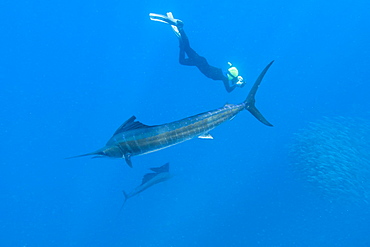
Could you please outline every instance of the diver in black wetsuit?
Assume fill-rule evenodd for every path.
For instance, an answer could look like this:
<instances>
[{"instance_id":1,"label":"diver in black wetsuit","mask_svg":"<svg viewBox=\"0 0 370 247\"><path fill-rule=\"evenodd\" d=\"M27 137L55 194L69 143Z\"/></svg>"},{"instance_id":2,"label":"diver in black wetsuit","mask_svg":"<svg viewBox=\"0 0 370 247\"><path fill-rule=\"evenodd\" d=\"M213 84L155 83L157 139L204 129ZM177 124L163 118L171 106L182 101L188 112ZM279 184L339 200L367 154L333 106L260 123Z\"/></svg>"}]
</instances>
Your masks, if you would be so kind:
<instances>
[{"instance_id":1,"label":"diver in black wetsuit","mask_svg":"<svg viewBox=\"0 0 370 247\"><path fill-rule=\"evenodd\" d=\"M244 83L243 78L238 74L238 70L229 63L229 68L225 74L222 69L209 65L206 59L195 52L190 46L188 38L184 31L182 21L174 18L170 11L167 16L150 13L150 20L158 21L170 24L177 37L179 38L180 48L179 60L180 64L190 66L196 66L205 76L214 80L219 80L223 81L226 91L230 92L238 86L243 87Z\"/></svg>"}]
</instances>

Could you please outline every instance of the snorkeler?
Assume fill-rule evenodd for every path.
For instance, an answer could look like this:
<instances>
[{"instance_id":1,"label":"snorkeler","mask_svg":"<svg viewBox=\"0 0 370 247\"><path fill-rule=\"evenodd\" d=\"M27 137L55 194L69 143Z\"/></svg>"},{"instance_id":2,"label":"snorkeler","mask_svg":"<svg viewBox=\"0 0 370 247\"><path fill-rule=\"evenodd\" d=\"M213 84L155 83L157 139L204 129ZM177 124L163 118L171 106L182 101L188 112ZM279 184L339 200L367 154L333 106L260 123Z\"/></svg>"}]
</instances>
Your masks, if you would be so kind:
<instances>
[{"instance_id":1,"label":"snorkeler","mask_svg":"<svg viewBox=\"0 0 370 247\"><path fill-rule=\"evenodd\" d=\"M179 38L180 48L179 60L180 64L190 66L196 66L205 76L214 80L219 80L223 81L225 87L228 93L235 89L236 86L243 87L245 84L236 67L232 66L230 62L228 63L229 67L225 74L222 69L209 65L206 59L195 52L190 46L188 38L184 31L183 26L183 22L178 19L174 19L172 13L168 12L166 16L152 13L149 14L151 20L165 23L170 24L172 28L177 37Z\"/></svg>"}]
</instances>

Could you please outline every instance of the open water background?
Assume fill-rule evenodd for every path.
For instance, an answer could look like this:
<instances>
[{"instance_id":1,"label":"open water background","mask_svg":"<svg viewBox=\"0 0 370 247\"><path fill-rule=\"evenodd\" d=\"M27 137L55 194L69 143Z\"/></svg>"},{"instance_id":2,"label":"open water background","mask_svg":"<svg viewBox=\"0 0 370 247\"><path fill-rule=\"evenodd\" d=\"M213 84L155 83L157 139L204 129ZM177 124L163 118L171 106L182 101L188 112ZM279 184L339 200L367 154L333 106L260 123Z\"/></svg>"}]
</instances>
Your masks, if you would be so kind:
<instances>
[{"instance_id":1,"label":"open water background","mask_svg":"<svg viewBox=\"0 0 370 247\"><path fill-rule=\"evenodd\" d=\"M325 117L345 117L369 119L370 37L370 2L362 1L196 1L7 1L0 2L0 152L0 246L311 246L370 246L370 205L360 198L357 202L325 197L316 189L306 185L304 180L292 169L289 155L294 133ZM276 61L267 73L257 94L257 107L275 127L271 128L260 123L246 111L212 131L214 140L194 140L154 153L132 158L134 168L129 168L123 160L82 158L69 160L63 158L92 151L103 146L113 133L125 120L134 115L144 124L153 125L169 122L220 107L227 103L239 103L244 100L252 84L262 70L272 60ZM245 87L228 94L221 82L208 79L193 67L181 66L178 62L178 42L169 26L149 20L149 12L164 14L171 10L175 17L183 20L192 46L199 54L206 57L211 65L227 68L228 60L234 64L248 83ZM119 212L123 199L122 190L130 191L138 185L148 168L163 165L167 161L174 176L170 181L156 185L127 202L123 210Z\"/></svg>"}]
</instances>

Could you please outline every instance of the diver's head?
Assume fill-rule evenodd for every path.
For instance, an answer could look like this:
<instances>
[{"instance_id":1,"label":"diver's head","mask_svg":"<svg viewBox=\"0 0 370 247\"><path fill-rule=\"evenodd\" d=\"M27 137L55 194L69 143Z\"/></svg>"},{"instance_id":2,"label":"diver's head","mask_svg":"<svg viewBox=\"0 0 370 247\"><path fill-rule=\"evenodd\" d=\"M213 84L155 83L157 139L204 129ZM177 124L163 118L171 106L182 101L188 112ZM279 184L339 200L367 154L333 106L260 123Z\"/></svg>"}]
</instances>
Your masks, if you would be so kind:
<instances>
[{"instance_id":1,"label":"diver's head","mask_svg":"<svg viewBox=\"0 0 370 247\"><path fill-rule=\"evenodd\" d=\"M233 66L232 65L230 62L228 62L229 68L227 71L227 76L229 81L231 81L237 85L241 87L245 85L244 84L243 77L240 76L237 68Z\"/></svg>"},{"instance_id":2,"label":"diver's head","mask_svg":"<svg viewBox=\"0 0 370 247\"><path fill-rule=\"evenodd\" d=\"M227 76L229 80L233 80L238 77L239 73L237 68L235 67L230 67L227 72Z\"/></svg>"}]
</instances>

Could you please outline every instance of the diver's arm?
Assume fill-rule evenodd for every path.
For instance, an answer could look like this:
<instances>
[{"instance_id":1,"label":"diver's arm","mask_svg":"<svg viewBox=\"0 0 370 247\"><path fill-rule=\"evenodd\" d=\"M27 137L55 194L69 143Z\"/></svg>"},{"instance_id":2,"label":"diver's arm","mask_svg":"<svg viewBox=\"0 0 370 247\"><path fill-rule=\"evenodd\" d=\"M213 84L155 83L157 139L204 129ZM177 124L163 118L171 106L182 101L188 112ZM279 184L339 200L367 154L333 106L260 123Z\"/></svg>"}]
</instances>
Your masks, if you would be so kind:
<instances>
[{"instance_id":1,"label":"diver's arm","mask_svg":"<svg viewBox=\"0 0 370 247\"><path fill-rule=\"evenodd\" d=\"M225 79L222 80L224 84L226 91L229 93L233 91L237 85L235 84L231 86L230 87L229 80L225 78Z\"/></svg>"}]
</instances>

